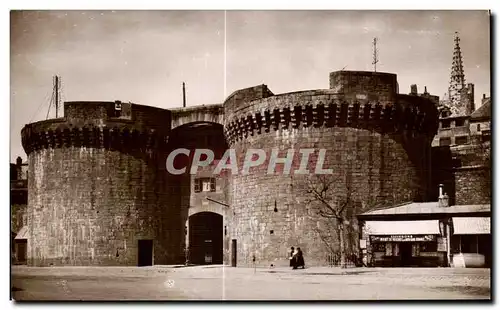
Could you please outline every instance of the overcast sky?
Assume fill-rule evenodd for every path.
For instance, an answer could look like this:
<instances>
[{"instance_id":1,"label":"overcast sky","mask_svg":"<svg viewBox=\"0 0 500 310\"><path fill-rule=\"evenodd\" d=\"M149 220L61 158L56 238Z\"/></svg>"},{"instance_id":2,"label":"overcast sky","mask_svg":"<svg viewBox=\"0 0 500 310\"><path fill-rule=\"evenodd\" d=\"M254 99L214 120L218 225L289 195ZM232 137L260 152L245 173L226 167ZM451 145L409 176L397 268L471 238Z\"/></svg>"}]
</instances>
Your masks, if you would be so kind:
<instances>
[{"instance_id":1,"label":"overcast sky","mask_svg":"<svg viewBox=\"0 0 500 310\"><path fill-rule=\"evenodd\" d=\"M329 72L339 70L372 70L372 39L378 37L379 60L377 71L397 73L401 93L408 93L412 84L417 84L421 93L425 85L430 93L443 97L448 87L453 49L453 38L455 30L460 33L466 81L475 84L476 102L478 107L483 93L490 94L490 43L489 16L487 11L252 11L229 11L225 14L221 11L45 11L41 12L12 12L11 18L11 161L18 156L26 157L21 145L20 132L24 124L45 119L52 88L52 77L57 74L62 78L62 100L67 101L110 101L119 100L166 108L182 106L182 81L186 82L187 106L206 104L222 103L227 95L238 89L266 83L275 94L308 89L323 89L329 86ZM49 117L55 117L53 110Z\"/></svg>"}]
</instances>

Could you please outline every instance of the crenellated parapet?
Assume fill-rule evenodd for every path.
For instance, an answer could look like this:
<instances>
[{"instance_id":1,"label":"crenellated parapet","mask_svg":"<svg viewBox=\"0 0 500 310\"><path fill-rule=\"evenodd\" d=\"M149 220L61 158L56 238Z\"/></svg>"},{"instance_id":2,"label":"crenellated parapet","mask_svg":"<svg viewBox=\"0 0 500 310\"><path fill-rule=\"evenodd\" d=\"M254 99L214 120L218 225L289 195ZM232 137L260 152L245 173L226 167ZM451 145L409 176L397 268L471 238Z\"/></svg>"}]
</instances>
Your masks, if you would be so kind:
<instances>
[{"instance_id":1,"label":"crenellated parapet","mask_svg":"<svg viewBox=\"0 0 500 310\"><path fill-rule=\"evenodd\" d=\"M66 102L65 107L65 117L32 123L25 126L21 132L23 147L28 155L35 150L52 148L75 147L102 148L124 151L133 150L165 150L170 129L170 112L166 110L144 106L115 102Z\"/></svg>"},{"instance_id":2,"label":"crenellated parapet","mask_svg":"<svg viewBox=\"0 0 500 310\"><path fill-rule=\"evenodd\" d=\"M229 143L233 143L244 138L265 132L312 127L348 127L361 128L388 133L399 132L409 136L424 135L431 137L436 134L438 117L435 103L425 98L397 94L396 100L390 102L386 101L382 102L366 100L362 95L358 99L335 93L331 90L316 90L284 94L247 102L231 115L226 110L225 133Z\"/></svg>"}]
</instances>

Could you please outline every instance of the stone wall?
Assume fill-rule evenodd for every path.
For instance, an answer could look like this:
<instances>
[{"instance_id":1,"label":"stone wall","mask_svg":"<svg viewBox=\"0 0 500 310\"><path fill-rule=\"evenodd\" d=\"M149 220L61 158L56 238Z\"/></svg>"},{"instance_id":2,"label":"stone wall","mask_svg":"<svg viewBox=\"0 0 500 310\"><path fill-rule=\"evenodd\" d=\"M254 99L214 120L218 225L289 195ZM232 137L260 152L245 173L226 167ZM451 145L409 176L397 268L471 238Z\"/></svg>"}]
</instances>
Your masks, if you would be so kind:
<instances>
[{"instance_id":1,"label":"stone wall","mask_svg":"<svg viewBox=\"0 0 500 310\"><path fill-rule=\"evenodd\" d=\"M371 73L363 80L363 73L355 74L356 79L346 79L344 73L330 74L334 85L341 85L339 89L307 91L285 94L234 104L225 105L225 133L231 147L236 149L240 173L230 179L230 202L233 212L230 237L238 242L238 265L252 265L253 255L258 265L286 264L290 246L301 247L310 265L325 265L330 246L338 246L338 236L333 224L318 216L313 204L307 202L307 176L291 174L267 175L267 161L258 168L251 169L249 175L240 174L246 152L250 149L265 149L268 159L273 148L281 150L280 157L284 156L288 149L296 149L296 156L293 162L296 169L300 163L299 148L311 148L317 151L311 158L309 165L315 165L319 149L327 149L325 168L332 168L334 184L330 191L332 201L342 200L348 195L346 184L350 184L352 201L349 207L346 237L349 247L355 251L358 247L357 225L354 215L375 207L386 206L413 200L425 200L429 194L430 172L430 142L437 129L437 111L433 102L421 97L399 95L395 93L397 86L395 75L383 74L373 80ZM386 82L379 91L373 81ZM315 166L309 166L311 172Z\"/></svg>"},{"instance_id":2,"label":"stone wall","mask_svg":"<svg viewBox=\"0 0 500 310\"><path fill-rule=\"evenodd\" d=\"M437 109L432 101L422 97L397 94L396 74L341 71L330 75L331 89L306 91L275 95L264 85L236 91L221 105L179 109L172 111L118 102L71 102L65 104L65 117L26 125L22 132L23 146L28 154L29 170L28 224L31 238L28 244L28 263L32 265L137 265L137 239L154 239L154 264L184 263L188 216L206 211L222 214L224 218L224 262L230 263L230 239L236 239L238 246L238 266L250 265L254 254L258 265L288 264L288 251L291 246L301 246L308 265L324 265L332 247L338 247L338 234L332 222L318 216L315 205L307 202L307 175L267 175L267 163L245 175L216 175L217 188L215 192L194 193L194 179L201 177L213 177L212 171L218 162L199 170L196 175L185 174L175 177L166 172L165 161L170 151L180 147L214 149L217 160L227 147L235 148L240 169L247 149L258 148L266 150L268 158L272 149L279 149L281 158L288 149L296 149L292 171L298 167L300 160L298 149L309 148L317 150L310 158L309 169L314 170L319 149L327 150L324 168L333 168L332 202L342 200L348 195L352 196L347 213L346 234L347 245L354 251L358 248L356 214L372 208L414 200L425 200L429 197L430 171L430 142L437 129ZM207 201L207 197L229 204L229 208ZM198 127L207 122L212 125Z\"/></svg>"},{"instance_id":3,"label":"stone wall","mask_svg":"<svg viewBox=\"0 0 500 310\"><path fill-rule=\"evenodd\" d=\"M454 180L456 188L456 204L484 204L491 203L491 145L489 141L484 143L475 143L467 145L452 147L451 150L456 164L454 171Z\"/></svg>"},{"instance_id":4,"label":"stone wall","mask_svg":"<svg viewBox=\"0 0 500 310\"><path fill-rule=\"evenodd\" d=\"M397 92L397 78L396 74L376 72L350 71L338 71L330 73L330 89L337 93L343 93L346 99L367 99L371 101L388 102L395 100Z\"/></svg>"},{"instance_id":5,"label":"stone wall","mask_svg":"<svg viewBox=\"0 0 500 310\"><path fill-rule=\"evenodd\" d=\"M26 224L26 213L27 205L25 204L11 204L11 231L18 233L21 228Z\"/></svg>"},{"instance_id":6,"label":"stone wall","mask_svg":"<svg viewBox=\"0 0 500 310\"><path fill-rule=\"evenodd\" d=\"M173 181L172 186L177 194L177 196L172 198L172 204L181 210L182 218L182 222L186 230L182 248L189 247L189 217L201 212L212 212L223 216L223 226L227 232L229 213L228 208L216 202L227 203L228 178L226 174L213 175L213 172L223 154L228 146L224 137L222 125L212 122L200 123L196 122L183 125L175 128L172 132L169 139L169 150L173 150L179 148L185 148L191 151L189 156L179 155L175 158L174 166L177 170L186 167L185 173L171 177ZM209 166L203 167L199 167L195 174L190 174L190 171L195 149L208 149L214 151L215 159ZM214 178L216 186L214 193L205 191L195 192L195 181L200 178ZM223 240L223 258L225 263L229 263L229 242L228 235L224 233ZM207 198L217 201L218 202L210 201Z\"/></svg>"},{"instance_id":7,"label":"stone wall","mask_svg":"<svg viewBox=\"0 0 500 310\"><path fill-rule=\"evenodd\" d=\"M133 105L125 108L127 119L121 119L119 114L110 114L115 108L115 103L104 102L94 103L65 103L65 118L29 124L22 131L23 146L28 154L29 169L27 218L29 231L28 252L28 264L37 266L56 265L138 265L138 239L153 239L154 264L178 263L183 260L180 240L184 230L179 209L173 208L170 203L173 192L165 170L166 150L166 134L170 129L170 115L168 111L155 108Z\"/></svg>"},{"instance_id":8,"label":"stone wall","mask_svg":"<svg viewBox=\"0 0 500 310\"><path fill-rule=\"evenodd\" d=\"M486 167L466 167L462 168L456 169L454 175L456 187L456 204L459 205L486 204L491 204L491 171Z\"/></svg>"},{"instance_id":9,"label":"stone wall","mask_svg":"<svg viewBox=\"0 0 500 310\"><path fill-rule=\"evenodd\" d=\"M31 172L29 182L29 198L28 225L29 229L28 258L28 265L45 266L50 264L59 265L137 265L137 245L139 239L154 239L154 261L158 264L174 263L179 250L173 247L178 236L173 228L178 227L180 218L169 206L165 183L155 162L146 158L139 158L122 152L82 147L81 148L48 149L36 151L30 154L29 163Z\"/></svg>"},{"instance_id":10,"label":"stone wall","mask_svg":"<svg viewBox=\"0 0 500 310\"><path fill-rule=\"evenodd\" d=\"M244 160L244 153L251 148L262 148L268 150L268 158L273 147L281 150L305 148L326 149L327 153L324 168L333 168L333 173L330 177L334 182L334 186L330 191L332 200L346 198L346 182L350 177L353 203L348 212L351 221L347 226L348 234L346 239L352 242L352 249L357 250L357 225L354 215L377 206L385 206L411 200L418 196L419 184L424 184L416 172L417 168L401 145L389 136L356 128L329 128L319 129L312 128L262 134L234 144L240 163ZM231 177L232 196L231 203L234 213L231 229L231 237L238 240L238 265L249 265L254 254L259 264L279 263L286 259L288 249L292 246L300 246L311 264L325 264L328 253L328 245L324 244L324 236L318 230L329 235L328 228L332 223L318 216L315 206L306 202L310 197L307 193L307 177L300 175L278 175L283 169L283 165L278 165L277 175L266 175L269 160L259 169L252 168L248 175L238 175ZM318 150L309 165L309 170L314 172ZM297 153L291 171L298 169L300 158ZM286 157L286 152L282 151L279 157ZM278 211L274 212L275 205Z\"/></svg>"},{"instance_id":11,"label":"stone wall","mask_svg":"<svg viewBox=\"0 0 500 310\"><path fill-rule=\"evenodd\" d=\"M210 105L207 105L191 107L171 109L172 115L172 129L187 124L206 122L220 124L222 125L223 121L224 114L223 108L221 104L214 104Z\"/></svg>"}]
</instances>

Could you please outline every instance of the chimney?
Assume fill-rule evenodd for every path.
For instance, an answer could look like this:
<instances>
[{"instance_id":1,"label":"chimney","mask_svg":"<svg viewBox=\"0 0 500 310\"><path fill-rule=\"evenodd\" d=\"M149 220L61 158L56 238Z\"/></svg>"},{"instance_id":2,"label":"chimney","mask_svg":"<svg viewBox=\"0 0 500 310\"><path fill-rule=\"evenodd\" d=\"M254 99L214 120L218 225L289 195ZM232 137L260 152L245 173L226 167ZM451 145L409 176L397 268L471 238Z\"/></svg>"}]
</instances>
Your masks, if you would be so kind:
<instances>
[{"instance_id":1,"label":"chimney","mask_svg":"<svg viewBox=\"0 0 500 310\"><path fill-rule=\"evenodd\" d=\"M439 207L449 207L449 198L447 194L443 192L443 184L440 184L439 187L439 195L438 199Z\"/></svg>"},{"instance_id":2,"label":"chimney","mask_svg":"<svg viewBox=\"0 0 500 310\"><path fill-rule=\"evenodd\" d=\"M417 85L415 84L413 84L412 83L411 88L410 94L412 95L416 95L418 94Z\"/></svg>"},{"instance_id":3,"label":"chimney","mask_svg":"<svg viewBox=\"0 0 500 310\"><path fill-rule=\"evenodd\" d=\"M426 85L425 87L424 85L424 94L428 94L427 89Z\"/></svg>"},{"instance_id":4,"label":"chimney","mask_svg":"<svg viewBox=\"0 0 500 310\"><path fill-rule=\"evenodd\" d=\"M486 94L483 93L483 99L486 99Z\"/></svg>"},{"instance_id":5,"label":"chimney","mask_svg":"<svg viewBox=\"0 0 500 310\"><path fill-rule=\"evenodd\" d=\"M20 156L16 158L16 171L18 181L23 179L22 172L22 159Z\"/></svg>"}]
</instances>

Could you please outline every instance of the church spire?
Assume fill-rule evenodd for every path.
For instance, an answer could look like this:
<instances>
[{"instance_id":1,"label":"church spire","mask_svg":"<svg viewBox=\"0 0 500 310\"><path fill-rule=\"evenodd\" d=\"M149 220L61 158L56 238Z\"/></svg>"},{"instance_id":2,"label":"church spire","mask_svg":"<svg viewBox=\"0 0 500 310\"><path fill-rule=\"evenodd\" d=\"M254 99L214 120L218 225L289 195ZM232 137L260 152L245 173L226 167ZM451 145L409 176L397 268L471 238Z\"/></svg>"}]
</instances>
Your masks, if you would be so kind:
<instances>
[{"instance_id":1,"label":"church spire","mask_svg":"<svg viewBox=\"0 0 500 310\"><path fill-rule=\"evenodd\" d=\"M462 89L466 87L465 81L465 77L464 73L462 56L461 52L460 43L460 39L456 31L454 40L455 44L454 48L452 65L451 72L450 83L448 91L450 105L456 107L460 106L460 101L461 93Z\"/></svg>"},{"instance_id":2,"label":"church spire","mask_svg":"<svg viewBox=\"0 0 500 310\"><path fill-rule=\"evenodd\" d=\"M448 91L448 99L446 103L444 103L451 114L450 116L464 116L469 115L475 110L474 99L474 84L470 83L466 84L461 50L460 45L460 39L457 32L455 31L453 59L449 86Z\"/></svg>"}]
</instances>

